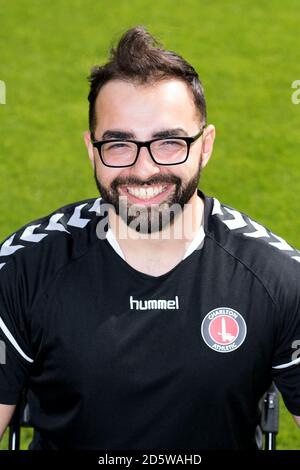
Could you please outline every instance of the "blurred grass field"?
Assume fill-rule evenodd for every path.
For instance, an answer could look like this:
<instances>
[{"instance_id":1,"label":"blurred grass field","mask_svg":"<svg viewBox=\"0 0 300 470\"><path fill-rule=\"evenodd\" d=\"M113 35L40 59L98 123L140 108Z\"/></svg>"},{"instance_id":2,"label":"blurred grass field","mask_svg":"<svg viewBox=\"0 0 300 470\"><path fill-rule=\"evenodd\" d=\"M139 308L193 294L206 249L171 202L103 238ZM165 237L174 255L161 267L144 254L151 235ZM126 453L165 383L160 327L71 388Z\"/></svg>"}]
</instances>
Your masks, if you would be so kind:
<instances>
[{"instance_id":1,"label":"blurred grass field","mask_svg":"<svg viewBox=\"0 0 300 470\"><path fill-rule=\"evenodd\" d=\"M214 156L202 178L202 187L205 192L218 198L223 202L247 213L300 249L300 222L299 213L300 191L300 105L293 105L291 100L293 80L300 79L300 56L299 37L300 9L298 0L222 0L144 1L56 0L0 0L0 79L6 83L6 105L0 105L0 240L6 237L22 225L68 203L97 195L91 170L82 140L83 131L87 128L87 102L88 84L86 78L92 65L106 61L108 48L124 30L137 24L143 24L169 48L177 51L195 66L204 84L208 106L208 121L216 125L217 135ZM279 449L300 449L300 432L282 406L278 442ZM22 447L26 448L30 437L27 430L23 435ZM5 437L0 447L6 448Z\"/></svg>"}]
</instances>

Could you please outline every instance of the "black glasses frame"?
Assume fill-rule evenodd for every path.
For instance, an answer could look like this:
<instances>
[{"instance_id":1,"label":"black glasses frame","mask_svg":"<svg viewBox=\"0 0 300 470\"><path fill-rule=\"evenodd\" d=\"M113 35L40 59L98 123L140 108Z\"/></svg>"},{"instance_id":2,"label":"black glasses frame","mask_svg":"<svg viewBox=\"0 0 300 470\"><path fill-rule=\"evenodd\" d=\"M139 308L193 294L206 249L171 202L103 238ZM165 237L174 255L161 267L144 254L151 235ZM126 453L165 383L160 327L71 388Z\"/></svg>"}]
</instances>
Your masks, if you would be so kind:
<instances>
[{"instance_id":1,"label":"black glasses frame","mask_svg":"<svg viewBox=\"0 0 300 470\"><path fill-rule=\"evenodd\" d=\"M92 145L97 149L102 162L105 166L113 168L120 168L129 167L133 166L136 162L139 156L140 150L143 146L147 148L152 159L157 165L164 166L172 166L184 163L188 159L190 147L204 132L205 126L203 126L201 130L194 136L188 137L176 137L157 138L147 141L140 141L125 139L114 139L99 141L92 141ZM157 162L151 152L151 147L150 147L152 143L161 140L182 140L186 142L187 148L187 153L185 159L177 163L161 163ZM129 165L110 165L105 162L102 155L102 149L101 151L103 145L112 142L127 142L136 144L137 148L137 152L136 157L133 162Z\"/></svg>"}]
</instances>

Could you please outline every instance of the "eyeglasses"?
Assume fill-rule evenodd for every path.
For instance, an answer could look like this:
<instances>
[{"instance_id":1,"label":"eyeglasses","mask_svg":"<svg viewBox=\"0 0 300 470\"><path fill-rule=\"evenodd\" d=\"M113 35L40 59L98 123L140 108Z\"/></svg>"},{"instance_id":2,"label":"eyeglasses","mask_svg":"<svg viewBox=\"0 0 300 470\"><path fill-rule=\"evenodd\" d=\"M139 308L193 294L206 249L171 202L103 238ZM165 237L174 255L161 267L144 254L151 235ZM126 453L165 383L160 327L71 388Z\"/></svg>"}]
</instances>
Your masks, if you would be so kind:
<instances>
[{"instance_id":1,"label":"eyeglasses","mask_svg":"<svg viewBox=\"0 0 300 470\"><path fill-rule=\"evenodd\" d=\"M203 133L205 126L194 136L190 137L174 137L158 138L143 142L132 140L114 140L92 141L93 146L98 149L99 155L103 164L108 167L120 168L133 166L136 162L141 148L145 146L148 150L152 159L156 164L165 166L182 164L186 161L189 155L190 147Z\"/></svg>"}]
</instances>

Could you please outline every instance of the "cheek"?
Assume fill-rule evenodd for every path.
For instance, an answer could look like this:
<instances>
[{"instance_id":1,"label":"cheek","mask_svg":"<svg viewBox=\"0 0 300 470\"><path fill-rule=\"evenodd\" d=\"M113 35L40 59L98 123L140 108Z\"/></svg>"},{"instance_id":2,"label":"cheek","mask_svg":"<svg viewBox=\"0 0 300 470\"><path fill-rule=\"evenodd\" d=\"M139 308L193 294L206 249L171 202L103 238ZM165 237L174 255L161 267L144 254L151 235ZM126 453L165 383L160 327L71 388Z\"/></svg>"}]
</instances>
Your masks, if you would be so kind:
<instances>
[{"instance_id":1,"label":"cheek","mask_svg":"<svg viewBox=\"0 0 300 470\"><path fill-rule=\"evenodd\" d=\"M188 169L189 177L192 177L196 174L194 173L198 173L200 169L200 165L201 159L200 155L198 153L192 154L194 153L190 154L189 158L187 162L188 164Z\"/></svg>"},{"instance_id":2,"label":"cheek","mask_svg":"<svg viewBox=\"0 0 300 470\"><path fill-rule=\"evenodd\" d=\"M179 177L180 177L183 182L186 182L193 178L198 168L198 163L195 161L190 160L181 165L180 171L179 171L179 167L175 174L175 171L174 174Z\"/></svg>"},{"instance_id":3,"label":"cheek","mask_svg":"<svg viewBox=\"0 0 300 470\"><path fill-rule=\"evenodd\" d=\"M100 181L103 186L107 188L109 188L109 187L114 180L116 178L121 175L124 176L122 172L121 170L121 172L117 169L115 169L107 167L100 162L101 163L97 162L99 163L96 163L96 168L95 168L98 181Z\"/></svg>"},{"instance_id":4,"label":"cheek","mask_svg":"<svg viewBox=\"0 0 300 470\"><path fill-rule=\"evenodd\" d=\"M110 183L112 179L110 175L110 169L105 167L105 166L98 162L95 162L95 170L97 178L104 186L108 186Z\"/></svg>"}]
</instances>

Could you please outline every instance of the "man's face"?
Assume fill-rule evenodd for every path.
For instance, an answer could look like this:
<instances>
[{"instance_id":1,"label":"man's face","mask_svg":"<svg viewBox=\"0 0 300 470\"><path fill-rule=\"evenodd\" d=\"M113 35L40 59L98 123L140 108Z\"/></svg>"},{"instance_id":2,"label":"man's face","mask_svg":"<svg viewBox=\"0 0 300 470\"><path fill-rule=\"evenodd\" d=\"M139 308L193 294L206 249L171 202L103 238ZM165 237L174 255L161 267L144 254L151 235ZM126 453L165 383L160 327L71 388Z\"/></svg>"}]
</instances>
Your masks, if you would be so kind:
<instances>
[{"instance_id":1,"label":"man's face","mask_svg":"<svg viewBox=\"0 0 300 470\"><path fill-rule=\"evenodd\" d=\"M140 223L135 229L142 232L154 232L160 230L167 224L171 223L177 212L170 211L170 206L183 207L196 192L203 162L201 157L203 150L202 137L191 146L188 160L181 165L161 166L153 161L146 147L141 148L137 162L132 167L120 168L113 168L107 167L102 163L97 150L88 145L90 157L94 167L96 183L105 202L113 205L117 213L130 227L137 216ZM201 128L201 119L193 101L192 95L185 83L176 79L169 79L149 85L139 85L119 80L113 80L104 85L97 98L95 109L97 121L95 132L95 140L128 139L144 141L167 135L178 136L192 136L197 134Z\"/></svg>"}]
</instances>

